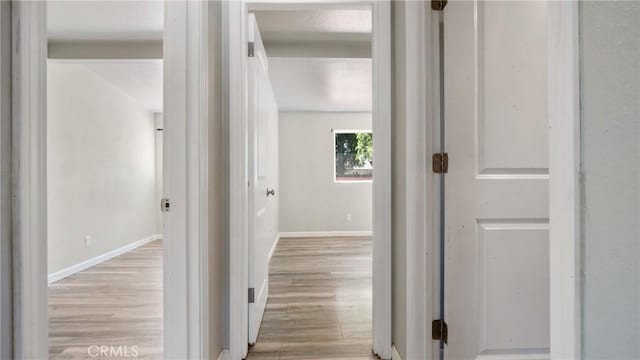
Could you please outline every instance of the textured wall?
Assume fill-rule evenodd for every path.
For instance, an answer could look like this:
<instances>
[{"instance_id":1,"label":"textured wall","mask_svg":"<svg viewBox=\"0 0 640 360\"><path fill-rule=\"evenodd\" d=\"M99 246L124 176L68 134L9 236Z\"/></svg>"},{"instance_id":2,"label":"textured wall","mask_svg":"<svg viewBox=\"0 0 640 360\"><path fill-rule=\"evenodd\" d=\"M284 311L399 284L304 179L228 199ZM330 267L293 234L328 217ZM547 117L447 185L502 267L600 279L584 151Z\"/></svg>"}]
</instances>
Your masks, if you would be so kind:
<instances>
[{"instance_id":1,"label":"textured wall","mask_svg":"<svg viewBox=\"0 0 640 360\"><path fill-rule=\"evenodd\" d=\"M583 183L583 248L584 254L583 352L584 359L640 359L640 245L640 2L585 1L581 3L580 34L581 38L581 116ZM615 331L603 331L603 324L615 325Z\"/></svg>"}]
</instances>

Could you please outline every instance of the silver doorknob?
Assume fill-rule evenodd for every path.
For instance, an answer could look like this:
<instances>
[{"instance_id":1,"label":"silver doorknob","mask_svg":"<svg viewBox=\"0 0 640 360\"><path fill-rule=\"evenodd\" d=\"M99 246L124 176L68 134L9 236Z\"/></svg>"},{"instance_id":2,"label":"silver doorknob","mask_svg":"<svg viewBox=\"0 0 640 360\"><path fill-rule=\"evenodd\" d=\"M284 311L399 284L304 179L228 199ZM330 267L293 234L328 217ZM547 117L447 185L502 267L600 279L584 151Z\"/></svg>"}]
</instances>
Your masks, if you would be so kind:
<instances>
[{"instance_id":1,"label":"silver doorknob","mask_svg":"<svg viewBox=\"0 0 640 360\"><path fill-rule=\"evenodd\" d=\"M275 190L273 189L267 189L266 193L267 197L271 195L271 196L275 196Z\"/></svg>"}]
</instances>

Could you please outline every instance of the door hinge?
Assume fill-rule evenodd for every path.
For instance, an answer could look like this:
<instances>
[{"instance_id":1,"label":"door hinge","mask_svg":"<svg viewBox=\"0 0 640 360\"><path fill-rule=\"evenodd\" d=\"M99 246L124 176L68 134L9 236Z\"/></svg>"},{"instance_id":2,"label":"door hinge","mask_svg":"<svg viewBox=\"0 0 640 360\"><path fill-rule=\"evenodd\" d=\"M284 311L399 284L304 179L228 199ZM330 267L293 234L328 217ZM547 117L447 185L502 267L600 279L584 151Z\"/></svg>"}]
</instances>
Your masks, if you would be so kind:
<instances>
[{"instance_id":1,"label":"door hinge","mask_svg":"<svg viewBox=\"0 0 640 360\"><path fill-rule=\"evenodd\" d=\"M251 304L255 303L255 288L249 288L248 291L248 303Z\"/></svg>"},{"instance_id":2,"label":"door hinge","mask_svg":"<svg viewBox=\"0 0 640 360\"><path fill-rule=\"evenodd\" d=\"M435 340L440 340L447 344L448 338L448 328L446 322L443 320L438 320L433 320L432 323L432 339Z\"/></svg>"},{"instance_id":3,"label":"door hinge","mask_svg":"<svg viewBox=\"0 0 640 360\"><path fill-rule=\"evenodd\" d=\"M166 198L162 198L164 199L161 199L161 212L169 212L171 207L171 203L170 199Z\"/></svg>"},{"instance_id":4,"label":"door hinge","mask_svg":"<svg viewBox=\"0 0 640 360\"><path fill-rule=\"evenodd\" d=\"M448 171L448 154L446 153L437 153L432 155L432 169L434 173L447 173Z\"/></svg>"},{"instance_id":5,"label":"door hinge","mask_svg":"<svg viewBox=\"0 0 640 360\"><path fill-rule=\"evenodd\" d=\"M253 42L248 42L248 57L254 57L255 53L255 43Z\"/></svg>"},{"instance_id":6,"label":"door hinge","mask_svg":"<svg viewBox=\"0 0 640 360\"><path fill-rule=\"evenodd\" d=\"M432 10L438 11L442 11L445 7L447 3L447 0L432 0L431 2L431 6Z\"/></svg>"}]
</instances>

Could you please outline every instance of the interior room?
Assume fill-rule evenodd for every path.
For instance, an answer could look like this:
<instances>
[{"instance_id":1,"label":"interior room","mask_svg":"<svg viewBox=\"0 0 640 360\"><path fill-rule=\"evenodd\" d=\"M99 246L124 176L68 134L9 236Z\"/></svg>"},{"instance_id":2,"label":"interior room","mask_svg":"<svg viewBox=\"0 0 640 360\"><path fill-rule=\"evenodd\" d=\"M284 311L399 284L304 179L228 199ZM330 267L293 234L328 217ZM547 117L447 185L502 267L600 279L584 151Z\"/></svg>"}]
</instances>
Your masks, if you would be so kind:
<instances>
[{"instance_id":1,"label":"interior room","mask_svg":"<svg viewBox=\"0 0 640 360\"><path fill-rule=\"evenodd\" d=\"M214 1L0 0L0 359L53 359L124 358L250 360L373 360L640 359L640 118L640 1L261 0Z\"/></svg>"},{"instance_id":2,"label":"interior room","mask_svg":"<svg viewBox=\"0 0 640 360\"><path fill-rule=\"evenodd\" d=\"M305 356L371 358L372 338L372 184L373 169L372 122L372 67L371 50L372 16L370 8L321 9L299 6L294 9L263 8L249 9L249 171L250 186L249 193L249 359L298 358Z\"/></svg>"},{"instance_id":3,"label":"interior room","mask_svg":"<svg viewBox=\"0 0 640 360\"><path fill-rule=\"evenodd\" d=\"M163 2L85 2L49 1L47 5L48 41L47 84L47 167L49 356L53 358L126 357L162 358L163 309L162 305L163 223L160 207L163 177L163 61L162 53Z\"/></svg>"}]
</instances>

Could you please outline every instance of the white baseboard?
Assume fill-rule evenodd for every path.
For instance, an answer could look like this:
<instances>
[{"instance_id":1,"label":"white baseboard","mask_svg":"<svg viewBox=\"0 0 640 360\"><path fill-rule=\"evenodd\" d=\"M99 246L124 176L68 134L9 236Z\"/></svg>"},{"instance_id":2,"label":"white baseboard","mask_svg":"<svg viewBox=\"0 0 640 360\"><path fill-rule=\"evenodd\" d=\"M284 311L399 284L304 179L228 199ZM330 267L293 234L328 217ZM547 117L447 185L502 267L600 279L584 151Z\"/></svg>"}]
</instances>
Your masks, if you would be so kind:
<instances>
[{"instance_id":1,"label":"white baseboard","mask_svg":"<svg viewBox=\"0 0 640 360\"><path fill-rule=\"evenodd\" d=\"M395 345L393 345L392 348L392 360L402 360L401 356L399 354L397 349Z\"/></svg>"},{"instance_id":2,"label":"white baseboard","mask_svg":"<svg viewBox=\"0 0 640 360\"><path fill-rule=\"evenodd\" d=\"M134 242L95 257L48 275L48 284L51 284L62 279L79 272L85 270L98 264L108 260L142 246L152 241L162 239L162 234L156 234Z\"/></svg>"},{"instance_id":3,"label":"white baseboard","mask_svg":"<svg viewBox=\"0 0 640 360\"><path fill-rule=\"evenodd\" d=\"M359 237L372 236L372 231L311 231L309 232L281 232L279 235L280 238L302 238L325 237Z\"/></svg>"},{"instance_id":4,"label":"white baseboard","mask_svg":"<svg viewBox=\"0 0 640 360\"><path fill-rule=\"evenodd\" d=\"M271 248L268 255L268 261L270 262L271 259L275 251L281 237L281 233L277 234L277 235Z\"/></svg>"}]
</instances>

